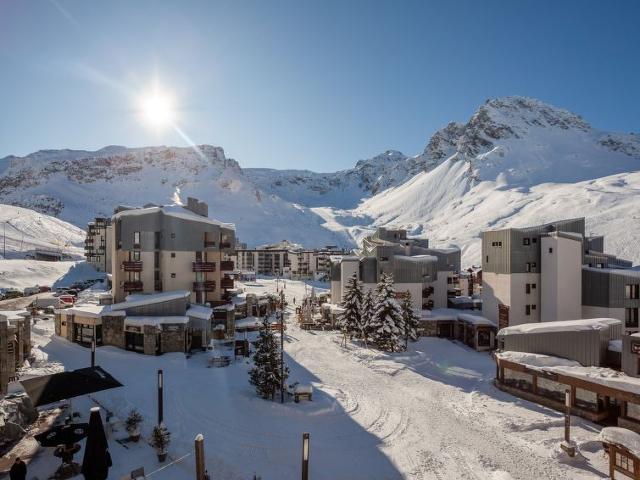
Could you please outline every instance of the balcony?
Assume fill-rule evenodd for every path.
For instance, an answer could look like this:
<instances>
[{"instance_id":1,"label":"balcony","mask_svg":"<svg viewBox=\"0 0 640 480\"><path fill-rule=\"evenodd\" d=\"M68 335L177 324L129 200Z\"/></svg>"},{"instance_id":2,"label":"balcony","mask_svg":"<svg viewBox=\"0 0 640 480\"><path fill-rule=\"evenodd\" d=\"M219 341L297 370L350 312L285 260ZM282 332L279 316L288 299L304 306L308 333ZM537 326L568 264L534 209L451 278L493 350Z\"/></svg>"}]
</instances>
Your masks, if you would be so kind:
<instances>
[{"instance_id":1,"label":"balcony","mask_svg":"<svg viewBox=\"0 0 640 480\"><path fill-rule=\"evenodd\" d=\"M220 244L220 248L223 249L227 249L231 248L231 243L229 242L221 242Z\"/></svg>"},{"instance_id":2,"label":"balcony","mask_svg":"<svg viewBox=\"0 0 640 480\"><path fill-rule=\"evenodd\" d=\"M221 271L233 271L234 269L234 262L232 261L221 261L220 263L220 267Z\"/></svg>"},{"instance_id":3,"label":"balcony","mask_svg":"<svg viewBox=\"0 0 640 480\"><path fill-rule=\"evenodd\" d=\"M194 291L198 291L211 292L215 290L216 286L216 282L214 281L205 281L203 282L194 282L193 285L193 289Z\"/></svg>"},{"instance_id":4,"label":"balcony","mask_svg":"<svg viewBox=\"0 0 640 480\"><path fill-rule=\"evenodd\" d=\"M127 272L138 272L142 271L143 267L143 265L142 261L123 261L122 263L124 271Z\"/></svg>"},{"instance_id":5,"label":"balcony","mask_svg":"<svg viewBox=\"0 0 640 480\"><path fill-rule=\"evenodd\" d=\"M94 239L92 238L86 238L84 243L86 244L84 245L93 245L94 241Z\"/></svg>"},{"instance_id":6,"label":"balcony","mask_svg":"<svg viewBox=\"0 0 640 480\"><path fill-rule=\"evenodd\" d=\"M222 278L221 281L221 288L226 289L230 289L234 288L234 279L230 278Z\"/></svg>"},{"instance_id":7,"label":"balcony","mask_svg":"<svg viewBox=\"0 0 640 480\"><path fill-rule=\"evenodd\" d=\"M214 241L206 241L205 239L204 243L204 247L205 249L210 248L215 248L216 246L216 242Z\"/></svg>"},{"instance_id":8,"label":"balcony","mask_svg":"<svg viewBox=\"0 0 640 480\"><path fill-rule=\"evenodd\" d=\"M143 290L143 283L140 281L125 281L123 285L123 290L126 292L142 292Z\"/></svg>"},{"instance_id":9,"label":"balcony","mask_svg":"<svg viewBox=\"0 0 640 480\"><path fill-rule=\"evenodd\" d=\"M195 272L214 272L216 269L216 264L213 262L209 262L195 261L197 262L192 262L192 271Z\"/></svg>"}]
</instances>

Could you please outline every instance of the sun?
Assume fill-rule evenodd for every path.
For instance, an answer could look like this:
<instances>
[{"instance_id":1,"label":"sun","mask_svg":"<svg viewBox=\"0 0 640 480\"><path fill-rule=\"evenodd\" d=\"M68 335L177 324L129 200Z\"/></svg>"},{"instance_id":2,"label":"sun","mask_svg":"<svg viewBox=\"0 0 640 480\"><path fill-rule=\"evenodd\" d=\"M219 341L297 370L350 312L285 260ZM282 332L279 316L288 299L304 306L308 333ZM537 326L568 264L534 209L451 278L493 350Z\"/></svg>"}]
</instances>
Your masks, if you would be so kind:
<instances>
[{"instance_id":1,"label":"sun","mask_svg":"<svg viewBox=\"0 0 640 480\"><path fill-rule=\"evenodd\" d=\"M154 88L140 97L139 102L140 113L143 121L151 127L158 129L172 125L175 119L175 110L172 96L167 92L155 86Z\"/></svg>"}]
</instances>

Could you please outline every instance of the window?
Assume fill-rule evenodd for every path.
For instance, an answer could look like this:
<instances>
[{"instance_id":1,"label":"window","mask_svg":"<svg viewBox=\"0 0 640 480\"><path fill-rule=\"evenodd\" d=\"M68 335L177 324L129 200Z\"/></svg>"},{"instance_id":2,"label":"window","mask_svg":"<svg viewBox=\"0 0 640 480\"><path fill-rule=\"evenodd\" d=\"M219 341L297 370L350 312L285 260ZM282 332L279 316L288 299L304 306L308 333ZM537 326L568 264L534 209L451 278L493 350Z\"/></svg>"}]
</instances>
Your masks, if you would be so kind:
<instances>
[{"instance_id":1,"label":"window","mask_svg":"<svg viewBox=\"0 0 640 480\"><path fill-rule=\"evenodd\" d=\"M526 294L530 294L531 292L531 284L527 283L525 287L526 291Z\"/></svg>"},{"instance_id":2,"label":"window","mask_svg":"<svg viewBox=\"0 0 640 480\"><path fill-rule=\"evenodd\" d=\"M531 313L531 307L530 305L526 305L525 308L525 313L528 317Z\"/></svg>"},{"instance_id":3,"label":"window","mask_svg":"<svg viewBox=\"0 0 640 480\"><path fill-rule=\"evenodd\" d=\"M536 263L534 262L527 262L526 265L526 272L535 272L536 270Z\"/></svg>"},{"instance_id":4,"label":"window","mask_svg":"<svg viewBox=\"0 0 640 480\"><path fill-rule=\"evenodd\" d=\"M530 245L530 238L523 238L523 245Z\"/></svg>"},{"instance_id":5,"label":"window","mask_svg":"<svg viewBox=\"0 0 640 480\"><path fill-rule=\"evenodd\" d=\"M500 241L495 241L497 242L492 242L492 246L495 247L502 247L502 242Z\"/></svg>"},{"instance_id":6,"label":"window","mask_svg":"<svg viewBox=\"0 0 640 480\"><path fill-rule=\"evenodd\" d=\"M634 474L634 461L627 456L621 453L616 449L615 458L615 465L620 469L629 473Z\"/></svg>"},{"instance_id":7,"label":"window","mask_svg":"<svg viewBox=\"0 0 640 480\"><path fill-rule=\"evenodd\" d=\"M490 262L489 261L489 257L487 254L486 259L486 263Z\"/></svg>"},{"instance_id":8,"label":"window","mask_svg":"<svg viewBox=\"0 0 640 480\"><path fill-rule=\"evenodd\" d=\"M135 232L134 233L134 248L139 248L140 244L140 233L141 232L137 231Z\"/></svg>"},{"instance_id":9,"label":"window","mask_svg":"<svg viewBox=\"0 0 640 480\"><path fill-rule=\"evenodd\" d=\"M636 284L629 284L625 286L625 299L639 299L640 297L640 285Z\"/></svg>"},{"instance_id":10,"label":"window","mask_svg":"<svg viewBox=\"0 0 640 480\"><path fill-rule=\"evenodd\" d=\"M175 233L171 233L171 238L173 239L177 238L175 236Z\"/></svg>"},{"instance_id":11,"label":"window","mask_svg":"<svg viewBox=\"0 0 640 480\"><path fill-rule=\"evenodd\" d=\"M533 237L535 238L532 238L532 243L535 243L533 244L537 243L537 238Z\"/></svg>"},{"instance_id":12,"label":"window","mask_svg":"<svg viewBox=\"0 0 640 480\"><path fill-rule=\"evenodd\" d=\"M554 253L553 252L553 248L551 247L549 247L548 252L550 254Z\"/></svg>"},{"instance_id":13,"label":"window","mask_svg":"<svg viewBox=\"0 0 640 480\"><path fill-rule=\"evenodd\" d=\"M140 281L140 272L133 272L132 275L132 280L138 282L136 281Z\"/></svg>"},{"instance_id":14,"label":"window","mask_svg":"<svg viewBox=\"0 0 640 480\"><path fill-rule=\"evenodd\" d=\"M135 261L140 261L140 251L133 251L132 254L132 260Z\"/></svg>"},{"instance_id":15,"label":"window","mask_svg":"<svg viewBox=\"0 0 640 480\"><path fill-rule=\"evenodd\" d=\"M638 326L639 317L638 308L637 307L633 308L625 308L625 324L626 328L637 328Z\"/></svg>"},{"instance_id":16,"label":"window","mask_svg":"<svg viewBox=\"0 0 640 480\"><path fill-rule=\"evenodd\" d=\"M536 310L536 305L534 304L532 305L531 306L531 310Z\"/></svg>"},{"instance_id":17,"label":"window","mask_svg":"<svg viewBox=\"0 0 640 480\"><path fill-rule=\"evenodd\" d=\"M176 274L175 273L171 273L171 278L176 278Z\"/></svg>"},{"instance_id":18,"label":"window","mask_svg":"<svg viewBox=\"0 0 640 480\"><path fill-rule=\"evenodd\" d=\"M531 287L532 290L536 289L536 285L537 284L533 283L532 282Z\"/></svg>"},{"instance_id":19,"label":"window","mask_svg":"<svg viewBox=\"0 0 640 480\"><path fill-rule=\"evenodd\" d=\"M176 256L175 252L171 252L171 258L175 258Z\"/></svg>"},{"instance_id":20,"label":"window","mask_svg":"<svg viewBox=\"0 0 640 480\"><path fill-rule=\"evenodd\" d=\"M161 232L154 232L154 248L157 250L159 250L161 241L160 242L161 236Z\"/></svg>"}]
</instances>

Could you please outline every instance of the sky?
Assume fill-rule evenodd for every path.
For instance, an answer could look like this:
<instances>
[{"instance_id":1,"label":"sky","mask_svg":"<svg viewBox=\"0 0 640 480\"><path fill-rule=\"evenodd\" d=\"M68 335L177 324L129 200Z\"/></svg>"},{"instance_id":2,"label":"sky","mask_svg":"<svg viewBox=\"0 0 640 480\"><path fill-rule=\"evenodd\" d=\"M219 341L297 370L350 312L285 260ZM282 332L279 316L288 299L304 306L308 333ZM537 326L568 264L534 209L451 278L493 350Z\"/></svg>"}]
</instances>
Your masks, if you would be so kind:
<instances>
[{"instance_id":1,"label":"sky","mask_svg":"<svg viewBox=\"0 0 640 480\"><path fill-rule=\"evenodd\" d=\"M0 0L0 155L25 155L37 150L63 148L95 150L110 144L130 146L216 144L244 167L303 168L318 171L333 171L353 166L355 162L393 148L409 155L421 153L432 134L451 121L466 121L486 98L514 95L535 97L578 113L597 128L621 132L640 131L640 2L633 0L612 2L539 0L535 1L287 0L170 1ZM141 113L141 103L154 91L171 106L171 125L153 126Z\"/></svg>"}]
</instances>

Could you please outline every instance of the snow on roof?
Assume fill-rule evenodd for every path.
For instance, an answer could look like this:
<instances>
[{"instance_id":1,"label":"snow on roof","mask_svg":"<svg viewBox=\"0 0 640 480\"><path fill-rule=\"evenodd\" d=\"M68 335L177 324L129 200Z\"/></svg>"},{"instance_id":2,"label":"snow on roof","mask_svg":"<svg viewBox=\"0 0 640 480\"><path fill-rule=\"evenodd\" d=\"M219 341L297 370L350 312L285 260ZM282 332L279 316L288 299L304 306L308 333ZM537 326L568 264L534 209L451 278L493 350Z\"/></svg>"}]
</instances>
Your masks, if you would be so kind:
<instances>
[{"instance_id":1,"label":"snow on roof","mask_svg":"<svg viewBox=\"0 0 640 480\"><path fill-rule=\"evenodd\" d=\"M164 215L191 220L197 221L213 225L235 229L235 224L225 223L199 215L191 211L180 205L173 204L173 205L143 207L123 210L114 215L115 218L144 215L161 211Z\"/></svg>"},{"instance_id":2,"label":"snow on roof","mask_svg":"<svg viewBox=\"0 0 640 480\"><path fill-rule=\"evenodd\" d=\"M155 326L157 327L163 324L187 324L189 320L186 316L129 316L125 318L124 324L131 326Z\"/></svg>"},{"instance_id":3,"label":"snow on roof","mask_svg":"<svg viewBox=\"0 0 640 480\"><path fill-rule=\"evenodd\" d=\"M189 309L187 309L186 314L187 316L206 320L210 319L213 313L213 309L200 305L191 305Z\"/></svg>"},{"instance_id":4,"label":"snow on roof","mask_svg":"<svg viewBox=\"0 0 640 480\"><path fill-rule=\"evenodd\" d=\"M328 303L324 303L323 306L324 308L328 308L332 314L337 314L341 313L345 311L345 308L341 307L340 305Z\"/></svg>"},{"instance_id":5,"label":"snow on roof","mask_svg":"<svg viewBox=\"0 0 640 480\"><path fill-rule=\"evenodd\" d=\"M620 275L636 277L640 278L640 271L634 267L630 268L603 268L583 266L582 269L587 271L600 272L608 273L616 275Z\"/></svg>"},{"instance_id":6,"label":"snow on roof","mask_svg":"<svg viewBox=\"0 0 640 480\"><path fill-rule=\"evenodd\" d=\"M192 292L179 290L181 291L173 291L150 294L133 294L126 297L124 302L111 305L113 310L123 309L153 304L184 298L189 298Z\"/></svg>"},{"instance_id":7,"label":"snow on roof","mask_svg":"<svg viewBox=\"0 0 640 480\"><path fill-rule=\"evenodd\" d=\"M430 311L428 310L421 310L420 312L421 320L434 320L432 321L441 320L456 320L457 316L460 312L459 310L447 308L438 308Z\"/></svg>"},{"instance_id":8,"label":"snow on roof","mask_svg":"<svg viewBox=\"0 0 640 480\"><path fill-rule=\"evenodd\" d=\"M226 304L213 307L213 310L216 311L230 311L235 310L235 308L234 304L230 303L228 303Z\"/></svg>"},{"instance_id":9,"label":"snow on roof","mask_svg":"<svg viewBox=\"0 0 640 480\"><path fill-rule=\"evenodd\" d=\"M410 256L402 255L396 255L394 259L404 261L425 262L425 261L432 262L437 262L438 258L432 255L428 255L424 254L426 255L414 255Z\"/></svg>"},{"instance_id":10,"label":"snow on roof","mask_svg":"<svg viewBox=\"0 0 640 480\"><path fill-rule=\"evenodd\" d=\"M608 349L609 351L618 352L622 353L622 340L618 339L619 340L610 340L608 345Z\"/></svg>"},{"instance_id":11,"label":"snow on roof","mask_svg":"<svg viewBox=\"0 0 640 480\"><path fill-rule=\"evenodd\" d=\"M19 311L0 310L0 321L7 322L19 320L24 320L25 316L29 316L29 313L23 310Z\"/></svg>"},{"instance_id":12,"label":"snow on roof","mask_svg":"<svg viewBox=\"0 0 640 480\"><path fill-rule=\"evenodd\" d=\"M460 304L472 304L474 303L474 299L468 296L459 296L457 297L451 297L447 299L448 301L449 302L455 305Z\"/></svg>"},{"instance_id":13,"label":"snow on roof","mask_svg":"<svg viewBox=\"0 0 640 480\"><path fill-rule=\"evenodd\" d=\"M91 318L100 318L101 316L106 314L116 316L125 315L125 312L112 308L112 305L100 305L93 303L83 303L81 304L77 304L70 308L64 309L63 312L67 314L73 314Z\"/></svg>"},{"instance_id":14,"label":"snow on roof","mask_svg":"<svg viewBox=\"0 0 640 480\"><path fill-rule=\"evenodd\" d=\"M634 394L640 395L640 378L631 377L621 372L609 368L590 366L592 367L585 367L575 361L546 355L521 352L506 351L495 353L496 357L509 361L525 365L533 369L542 370L571 377L605 386L622 391L630 392Z\"/></svg>"},{"instance_id":15,"label":"snow on roof","mask_svg":"<svg viewBox=\"0 0 640 480\"><path fill-rule=\"evenodd\" d=\"M604 442L627 448L631 453L637 457L640 457L640 434L625 428L617 427L604 427L598 436L598 440Z\"/></svg>"},{"instance_id":16,"label":"snow on roof","mask_svg":"<svg viewBox=\"0 0 640 480\"><path fill-rule=\"evenodd\" d=\"M489 326L496 327L496 324L495 324L486 318L481 316L472 314L464 313L460 313L458 316L458 320L470 323L477 326Z\"/></svg>"},{"instance_id":17,"label":"snow on roof","mask_svg":"<svg viewBox=\"0 0 640 480\"><path fill-rule=\"evenodd\" d=\"M621 321L613 318L595 318L591 319L585 319L545 322L523 324L504 328L499 331L497 335L527 334L532 333L542 333L568 331L600 330L617 324L621 324Z\"/></svg>"}]
</instances>

